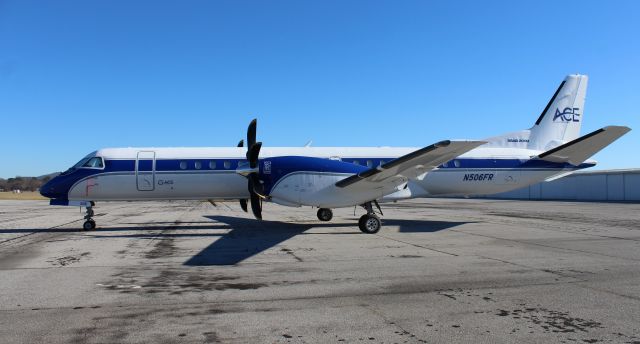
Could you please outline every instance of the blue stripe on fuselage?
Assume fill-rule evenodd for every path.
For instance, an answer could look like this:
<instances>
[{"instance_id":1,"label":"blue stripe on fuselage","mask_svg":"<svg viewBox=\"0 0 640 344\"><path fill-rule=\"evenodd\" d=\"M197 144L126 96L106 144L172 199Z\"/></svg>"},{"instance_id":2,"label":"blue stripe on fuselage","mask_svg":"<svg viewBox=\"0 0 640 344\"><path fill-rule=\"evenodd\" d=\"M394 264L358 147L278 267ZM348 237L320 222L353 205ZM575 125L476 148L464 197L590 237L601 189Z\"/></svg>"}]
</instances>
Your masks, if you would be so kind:
<instances>
[{"instance_id":1,"label":"blue stripe on fuselage","mask_svg":"<svg viewBox=\"0 0 640 344\"><path fill-rule=\"evenodd\" d=\"M354 174L370 169L365 164L369 163L373 166L378 166L382 163L391 161L393 158L343 158L339 160L298 156L284 156L260 159L261 172L267 191L281 178L293 172L308 171L328 173L337 173ZM118 172L127 172L134 173L136 169L136 159L111 159L105 158L105 169L92 169L78 168L61 174L42 186L41 194L47 198L67 199L69 191L74 184L87 177L99 174ZM557 163L540 160L508 159L488 159L458 158L441 165L439 169L446 171L454 171L460 169L487 169L491 170L500 169L579 169L591 167L596 164L584 163L577 166L567 163ZM207 172L220 171L233 172L239 165L246 164L246 159L216 158L214 159L155 159L155 172L181 172L194 171ZM152 170L152 160L141 161L139 162L140 170ZM271 161L271 174L264 174L264 161ZM210 164L213 160L215 168L211 169ZM182 162L186 163L186 168L181 168ZM195 168L198 161L200 168ZM360 164L353 164L354 160ZM227 162L229 167L224 167Z\"/></svg>"}]
</instances>

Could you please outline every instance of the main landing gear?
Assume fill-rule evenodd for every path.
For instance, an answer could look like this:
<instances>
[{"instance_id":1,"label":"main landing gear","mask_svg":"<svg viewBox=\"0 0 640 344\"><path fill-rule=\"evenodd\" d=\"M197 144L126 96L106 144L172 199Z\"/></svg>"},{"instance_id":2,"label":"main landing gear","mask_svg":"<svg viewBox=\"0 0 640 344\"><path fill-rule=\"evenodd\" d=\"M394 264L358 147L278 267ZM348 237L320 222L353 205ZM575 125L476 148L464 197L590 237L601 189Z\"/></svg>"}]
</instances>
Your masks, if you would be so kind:
<instances>
[{"instance_id":1,"label":"main landing gear","mask_svg":"<svg viewBox=\"0 0 640 344\"><path fill-rule=\"evenodd\" d=\"M380 230L381 226L381 221L379 217L375 213L372 206L372 202L368 202L362 205L368 213L359 218L359 227L362 232L368 234L375 234ZM381 209L378 203L374 200L373 202L378 209L381 215L382 215Z\"/></svg>"},{"instance_id":2,"label":"main landing gear","mask_svg":"<svg viewBox=\"0 0 640 344\"><path fill-rule=\"evenodd\" d=\"M361 205L368 213L364 215L359 219L358 225L360 230L364 233L369 234L373 234L377 233L380 229L382 224L380 218L378 217L373 209L373 205L375 205L381 215L383 215L382 211L377 201L376 200L368 202ZM333 216L332 210L327 208L320 208L317 212L317 216L320 221L330 221Z\"/></svg>"},{"instance_id":3,"label":"main landing gear","mask_svg":"<svg viewBox=\"0 0 640 344\"><path fill-rule=\"evenodd\" d=\"M92 208L95 204L92 200L89 205L86 206L86 214L84 217L85 221L83 224L83 229L86 230L92 230L96 228L96 223L94 219L93 221L94 212Z\"/></svg>"},{"instance_id":4,"label":"main landing gear","mask_svg":"<svg viewBox=\"0 0 640 344\"><path fill-rule=\"evenodd\" d=\"M333 215L332 210L327 208L320 208L317 213L317 216L320 221L329 221L332 219Z\"/></svg>"}]
</instances>

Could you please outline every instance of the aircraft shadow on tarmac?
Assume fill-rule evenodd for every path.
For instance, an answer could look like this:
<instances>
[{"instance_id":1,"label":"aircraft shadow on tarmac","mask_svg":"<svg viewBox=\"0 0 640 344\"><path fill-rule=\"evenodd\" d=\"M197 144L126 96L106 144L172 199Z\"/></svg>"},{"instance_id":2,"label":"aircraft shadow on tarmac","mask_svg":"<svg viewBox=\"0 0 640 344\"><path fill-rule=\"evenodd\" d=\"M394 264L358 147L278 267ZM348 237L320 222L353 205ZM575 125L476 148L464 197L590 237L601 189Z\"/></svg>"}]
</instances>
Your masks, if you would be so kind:
<instances>
[{"instance_id":1,"label":"aircraft shadow on tarmac","mask_svg":"<svg viewBox=\"0 0 640 344\"><path fill-rule=\"evenodd\" d=\"M107 239L112 238L129 238L148 239L190 237L216 237L215 241L185 262L186 266L234 265L298 235L305 235L307 230L314 228L345 228L345 231L315 231L312 235L364 235L356 227L357 218L346 218L344 223L339 221L327 222L296 223L275 221L260 221L250 218L246 218L226 216L205 216L205 218L215 221L173 222L123 223L127 226L100 227L90 232L85 232L95 238ZM382 236L389 227L398 227L398 231L402 233L428 233L437 232L468 223L468 222L415 220L389 219L383 219ZM50 228L48 229L0 229L0 234L11 233L43 233L78 232L77 228ZM130 232L138 231L143 233L137 233L107 234L111 232ZM180 230L203 230L203 232L195 232L185 233Z\"/></svg>"},{"instance_id":2,"label":"aircraft shadow on tarmac","mask_svg":"<svg viewBox=\"0 0 640 344\"><path fill-rule=\"evenodd\" d=\"M366 235L357 230L353 222L339 223L334 222L305 224L274 221L257 221L253 219L224 216L205 216L215 221L226 224L232 229L183 264L190 266L233 265L241 262L246 259L271 248L297 235L302 235L311 228L335 227L347 227L354 230L342 232L313 232L314 235L328 234L332 235L351 234ZM436 232L464 224L469 222L453 222L431 221L386 219L383 222L384 226L399 226L399 231L405 233Z\"/></svg>"},{"instance_id":3,"label":"aircraft shadow on tarmac","mask_svg":"<svg viewBox=\"0 0 640 344\"><path fill-rule=\"evenodd\" d=\"M182 225L187 222L174 223L176 222L154 222L152 226L145 225L151 223L147 222L145 223L126 223L128 226L99 227L87 233L113 232L124 231L165 231L173 228L178 229L189 229L196 230L201 229L205 230L218 229L228 229L229 225L217 225L210 222L196 222L199 223L206 223L206 225ZM16 234L23 233L27 234L36 233L59 233L70 232L68 233L82 232L80 228L57 228L26 228L4 229L0 229L0 234ZM208 236L219 236L224 234L214 234L197 234L195 235ZM148 236L152 236L156 237L160 234L149 233ZM124 235L121 237L132 237L137 235ZM106 238L119 236L103 236ZM78 222L78 227L82 224Z\"/></svg>"}]
</instances>

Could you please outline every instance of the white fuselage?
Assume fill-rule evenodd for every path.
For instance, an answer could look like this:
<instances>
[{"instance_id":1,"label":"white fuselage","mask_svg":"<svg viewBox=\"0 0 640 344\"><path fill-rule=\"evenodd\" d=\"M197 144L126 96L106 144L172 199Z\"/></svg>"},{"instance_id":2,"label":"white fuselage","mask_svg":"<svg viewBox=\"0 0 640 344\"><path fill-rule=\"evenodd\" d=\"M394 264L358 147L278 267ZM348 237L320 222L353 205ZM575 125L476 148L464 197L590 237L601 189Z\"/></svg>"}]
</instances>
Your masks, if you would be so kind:
<instances>
[{"instance_id":1,"label":"white fuselage","mask_svg":"<svg viewBox=\"0 0 640 344\"><path fill-rule=\"evenodd\" d=\"M245 162L246 148L124 148L102 149L86 157L100 157L105 161L102 168L78 168L75 173L79 175L78 179L70 182L67 196L70 201L89 200L94 201L117 200L175 200L179 199L216 200L244 199L248 197L247 179L235 171L237 167ZM529 164L531 158L541 152L519 148L486 148L480 147L456 158L394 190L387 190L375 198L386 200L449 195L479 195L499 193L530 185L555 175L583 167L543 163ZM329 185L349 176L351 174L330 174L308 171L302 179L299 173L284 174L273 186L271 192L274 202L292 206L307 205L329 207L338 207L354 204L347 194L344 201L327 204L318 195L319 188ZM287 148L265 147L260 153L260 159L281 156L301 156L325 158L373 167L414 151L419 148L363 147L313 147ZM269 166L275 171L279 166Z\"/></svg>"}]
</instances>

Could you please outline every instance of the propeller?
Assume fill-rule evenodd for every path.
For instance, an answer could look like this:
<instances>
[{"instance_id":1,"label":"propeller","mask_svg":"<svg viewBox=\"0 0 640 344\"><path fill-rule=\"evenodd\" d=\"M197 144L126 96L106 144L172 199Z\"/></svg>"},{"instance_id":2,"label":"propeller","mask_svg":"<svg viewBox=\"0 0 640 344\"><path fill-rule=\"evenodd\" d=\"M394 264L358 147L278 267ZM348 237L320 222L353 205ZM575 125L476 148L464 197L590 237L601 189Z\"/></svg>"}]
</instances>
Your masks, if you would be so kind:
<instances>
[{"instance_id":1,"label":"propeller","mask_svg":"<svg viewBox=\"0 0 640 344\"><path fill-rule=\"evenodd\" d=\"M264 189L259 176L259 154L262 144L261 142L256 142L256 136L257 120L253 119L250 124L247 131L247 149L246 158L249 163L249 167L238 168L237 172L245 176L248 180L248 190L250 194L250 203L252 212L257 219L262 219L262 200L269 198L264 193ZM243 204L241 199L241 201L241 207Z\"/></svg>"},{"instance_id":2,"label":"propeller","mask_svg":"<svg viewBox=\"0 0 640 344\"><path fill-rule=\"evenodd\" d=\"M240 204L241 208L244 212L248 212L248 200L246 199L240 199ZM242 139L238 142L237 147L239 147L240 148L244 146L244 140Z\"/></svg>"}]
</instances>

